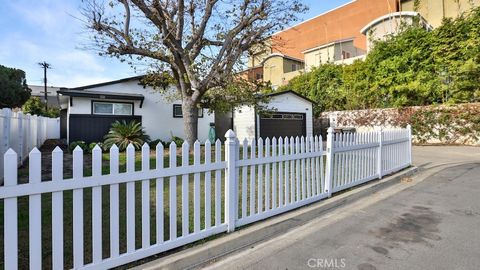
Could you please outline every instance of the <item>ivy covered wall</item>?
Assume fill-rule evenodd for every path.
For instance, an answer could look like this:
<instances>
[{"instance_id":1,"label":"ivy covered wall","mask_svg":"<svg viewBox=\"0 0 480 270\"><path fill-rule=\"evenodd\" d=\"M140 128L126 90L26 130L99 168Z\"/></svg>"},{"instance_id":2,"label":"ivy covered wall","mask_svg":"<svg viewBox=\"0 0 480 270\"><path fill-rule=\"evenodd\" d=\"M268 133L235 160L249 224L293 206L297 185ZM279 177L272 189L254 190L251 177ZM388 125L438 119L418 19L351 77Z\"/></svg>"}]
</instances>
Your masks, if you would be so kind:
<instances>
[{"instance_id":1,"label":"ivy covered wall","mask_svg":"<svg viewBox=\"0 0 480 270\"><path fill-rule=\"evenodd\" d=\"M475 145L480 146L480 103L466 103L468 104L405 107L401 108L373 109L329 112L325 112L320 115L320 119L330 119L330 122L336 122L336 127L355 127L359 130L369 130L379 126L384 128L401 127L411 124L414 142L418 144L454 144Z\"/></svg>"}]
</instances>

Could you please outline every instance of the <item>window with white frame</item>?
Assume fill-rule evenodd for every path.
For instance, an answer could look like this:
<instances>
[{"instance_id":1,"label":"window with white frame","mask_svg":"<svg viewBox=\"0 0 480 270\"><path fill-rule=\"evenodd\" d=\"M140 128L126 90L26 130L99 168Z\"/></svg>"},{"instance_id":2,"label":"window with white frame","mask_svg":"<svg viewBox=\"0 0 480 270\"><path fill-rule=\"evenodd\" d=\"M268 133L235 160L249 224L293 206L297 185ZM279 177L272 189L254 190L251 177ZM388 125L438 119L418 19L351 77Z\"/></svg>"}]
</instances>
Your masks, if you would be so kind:
<instances>
[{"instance_id":1,"label":"window with white frame","mask_svg":"<svg viewBox=\"0 0 480 270\"><path fill-rule=\"evenodd\" d=\"M133 104L131 103L125 103L103 102L93 102L92 108L92 112L93 114L104 115L133 115Z\"/></svg>"}]
</instances>

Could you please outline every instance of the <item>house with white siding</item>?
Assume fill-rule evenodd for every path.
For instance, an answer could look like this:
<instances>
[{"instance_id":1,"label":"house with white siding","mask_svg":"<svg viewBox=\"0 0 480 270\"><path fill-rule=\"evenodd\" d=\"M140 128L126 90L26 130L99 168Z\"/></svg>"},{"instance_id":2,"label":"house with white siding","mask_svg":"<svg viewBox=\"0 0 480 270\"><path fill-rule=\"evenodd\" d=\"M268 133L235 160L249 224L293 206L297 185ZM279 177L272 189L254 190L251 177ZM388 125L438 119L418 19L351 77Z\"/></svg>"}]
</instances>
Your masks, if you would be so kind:
<instances>
[{"instance_id":1,"label":"house with white siding","mask_svg":"<svg viewBox=\"0 0 480 270\"><path fill-rule=\"evenodd\" d=\"M61 108L61 135L69 142L80 140L88 142L96 142L103 141L103 137L108 131L115 120L135 121L141 122L146 132L153 140L158 139L169 141L175 136L185 139L183 124L181 100L172 98L173 88L163 93L141 83L142 75L118 80L73 88L63 88L57 91ZM215 118L213 113L209 113L207 109L199 109L198 130L198 139L203 142L208 139L210 125L214 123Z\"/></svg>"},{"instance_id":2,"label":"house with white siding","mask_svg":"<svg viewBox=\"0 0 480 270\"><path fill-rule=\"evenodd\" d=\"M245 138L249 140L256 138L273 138L297 136L313 136L313 101L293 91L283 91L274 93L267 95L268 99L267 104L264 104L265 109L258 111L252 106L239 106L233 112L233 129L241 143Z\"/></svg>"}]
</instances>

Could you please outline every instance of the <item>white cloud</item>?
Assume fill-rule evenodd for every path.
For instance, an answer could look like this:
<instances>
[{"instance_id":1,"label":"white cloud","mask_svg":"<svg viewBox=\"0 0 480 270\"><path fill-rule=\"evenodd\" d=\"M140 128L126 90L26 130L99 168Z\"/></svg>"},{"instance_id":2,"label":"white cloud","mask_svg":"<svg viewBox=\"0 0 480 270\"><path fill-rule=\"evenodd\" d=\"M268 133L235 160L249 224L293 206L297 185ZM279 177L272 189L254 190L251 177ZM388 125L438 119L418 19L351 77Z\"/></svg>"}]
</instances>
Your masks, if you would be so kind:
<instances>
[{"instance_id":1,"label":"white cloud","mask_svg":"<svg viewBox=\"0 0 480 270\"><path fill-rule=\"evenodd\" d=\"M21 0L19 1L13 1L9 3L10 9L17 13L22 20L29 23L34 26L40 28L47 35L57 35L68 32L72 26L72 15L78 15L78 8L68 5L68 1L31 1ZM77 20L74 24L80 23Z\"/></svg>"},{"instance_id":2,"label":"white cloud","mask_svg":"<svg viewBox=\"0 0 480 270\"><path fill-rule=\"evenodd\" d=\"M27 73L27 83L32 84L41 84L43 76L43 71L37 63L45 60L52 65L52 69L48 71L48 85L71 87L85 85L102 82L134 75L133 70L126 64L116 60L108 59L98 56L96 52L89 50L82 50L76 49L88 42L87 36L80 34L82 30L81 22L72 16L78 16L78 6L79 2L59 0L55 1L51 0L33 1L20 0L9 2L0 9L0 22L10 24L14 27L3 28L0 37L0 64L21 69Z\"/></svg>"}]
</instances>

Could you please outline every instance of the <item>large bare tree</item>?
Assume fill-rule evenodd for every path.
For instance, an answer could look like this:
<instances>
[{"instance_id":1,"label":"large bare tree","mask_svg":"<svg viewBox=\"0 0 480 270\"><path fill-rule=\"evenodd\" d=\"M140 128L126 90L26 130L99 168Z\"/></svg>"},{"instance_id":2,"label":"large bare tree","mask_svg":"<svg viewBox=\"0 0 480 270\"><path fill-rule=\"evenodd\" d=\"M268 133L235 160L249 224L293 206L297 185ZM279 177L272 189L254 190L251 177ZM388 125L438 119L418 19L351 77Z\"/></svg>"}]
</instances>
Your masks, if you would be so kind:
<instances>
[{"instance_id":1,"label":"large bare tree","mask_svg":"<svg viewBox=\"0 0 480 270\"><path fill-rule=\"evenodd\" d=\"M220 88L235 80L236 67L252 46L263 43L271 35L297 19L297 15L306 9L298 0L113 0L108 3L101 0L85 0L82 9L89 29L93 31L94 46L107 55L130 61L135 60L145 60L157 69L159 75L167 71L173 77L173 81L182 100L182 108L186 140L192 144L197 137L198 107L208 90Z\"/></svg>"}]
</instances>

